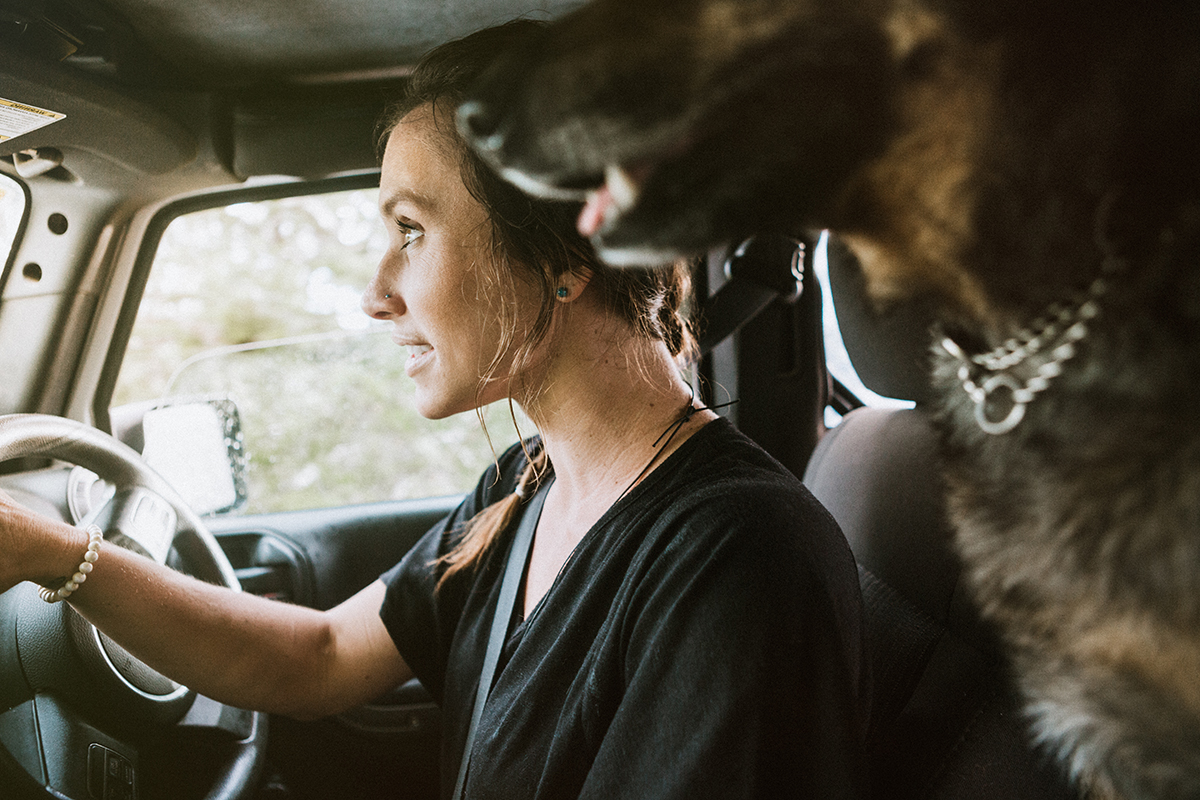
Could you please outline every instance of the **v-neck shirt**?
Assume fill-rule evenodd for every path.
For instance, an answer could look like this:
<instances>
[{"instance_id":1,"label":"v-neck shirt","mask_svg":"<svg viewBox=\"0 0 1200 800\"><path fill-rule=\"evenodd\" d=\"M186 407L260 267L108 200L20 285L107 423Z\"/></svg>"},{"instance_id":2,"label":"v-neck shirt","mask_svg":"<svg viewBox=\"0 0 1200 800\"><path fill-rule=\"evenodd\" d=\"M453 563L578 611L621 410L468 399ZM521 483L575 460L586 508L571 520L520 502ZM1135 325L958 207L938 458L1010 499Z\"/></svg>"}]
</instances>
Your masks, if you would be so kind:
<instances>
[{"instance_id":1,"label":"v-neck shirt","mask_svg":"<svg viewBox=\"0 0 1200 800\"><path fill-rule=\"evenodd\" d=\"M582 538L530 615L511 627L497 675L480 723L465 791L467 798L765 798L855 796L862 682L861 607L855 563L836 523L794 476L722 418L705 425L605 513ZM388 588L380 614L401 655L442 707L442 795L449 798L457 771L515 523L500 534L476 568L462 571L434 591L442 570L435 563L460 540L466 520L511 492L527 458L516 445L502 456L455 511L422 538L401 562L382 576Z\"/></svg>"}]
</instances>

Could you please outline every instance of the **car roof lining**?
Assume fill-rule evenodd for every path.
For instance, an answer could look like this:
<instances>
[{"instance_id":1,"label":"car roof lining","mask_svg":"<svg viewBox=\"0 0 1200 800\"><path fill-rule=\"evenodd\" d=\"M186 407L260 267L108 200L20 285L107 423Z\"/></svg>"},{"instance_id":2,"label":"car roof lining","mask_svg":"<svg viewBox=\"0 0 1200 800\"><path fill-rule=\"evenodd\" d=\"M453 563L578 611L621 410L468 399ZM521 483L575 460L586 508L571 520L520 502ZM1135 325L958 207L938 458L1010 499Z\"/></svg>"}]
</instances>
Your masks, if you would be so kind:
<instances>
[{"instance_id":1,"label":"car roof lining","mask_svg":"<svg viewBox=\"0 0 1200 800\"><path fill-rule=\"evenodd\" d=\"M171 70L175 84L180 77L205 87L263 84L338 82L367 74L397 74L437 44L519 16L550 19L583 4L583 0L459 0L455 2L382 2L364 0L200 0L24 0L5 13L23 22L26 41L37 37L38 45L85 68L122 71L123 62L156 63ZM154 76L127 72L124 80L153 82Z\"/></svg>"},{"instance_id":2,"label":"car roof lining","mask_svg":"<svg viewBox=\"0 0 1200 800\"><path fill-rule=\"evenodd\" d=\"M374 142L375 122L418 56L434 44L516 16L551 18L581 4L581 0L469 0L453 3L380 3L375 0L190 0L25 0L0 11L0 97L67 115L63 120L0 143L4 171L12 173L10 155L21 150L51 147L64 152L64 168L74 180L153 193L152 176L191 170L199 185L219 185L254 176L320 177L377 166Z\"/></svg>"}]
</instances>

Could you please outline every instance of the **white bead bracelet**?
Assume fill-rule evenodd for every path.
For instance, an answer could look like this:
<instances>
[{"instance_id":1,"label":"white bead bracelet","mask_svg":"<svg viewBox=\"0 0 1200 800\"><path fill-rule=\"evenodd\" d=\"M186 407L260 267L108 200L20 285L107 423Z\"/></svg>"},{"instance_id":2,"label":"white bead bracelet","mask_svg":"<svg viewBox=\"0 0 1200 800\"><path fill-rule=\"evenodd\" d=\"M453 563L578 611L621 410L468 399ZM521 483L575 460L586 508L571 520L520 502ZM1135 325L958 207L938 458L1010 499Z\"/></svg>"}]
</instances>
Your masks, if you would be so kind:
<instances>
[{"instance_id":1,"label":"white bead bracelet","mask_svg":"<svg viewBox=\"0 0 1200 800\"><path fill-rule=\"evenodd\" d=\"M93 523L88 525L85 530L89 538L88 544L83 559L74 575L69 578L61 587L54 589L39 586L39 596L47 603L57 603L67 598L78 589L92 571L99 556L100 545L103 540L103 531L99 526Z\"/></svg>"}]
</instances>

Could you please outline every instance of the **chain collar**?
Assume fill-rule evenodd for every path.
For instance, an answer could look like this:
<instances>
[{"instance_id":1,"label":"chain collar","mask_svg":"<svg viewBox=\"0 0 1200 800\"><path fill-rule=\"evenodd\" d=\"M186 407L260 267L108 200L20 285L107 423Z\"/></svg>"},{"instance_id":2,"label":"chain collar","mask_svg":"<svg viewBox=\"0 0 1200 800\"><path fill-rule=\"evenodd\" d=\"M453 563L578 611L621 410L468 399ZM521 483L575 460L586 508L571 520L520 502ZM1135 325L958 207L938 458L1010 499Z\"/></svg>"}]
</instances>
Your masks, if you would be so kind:
<instances>
[{"instance_id":1,"label":"chain collar","mask_svg":"<svg viewBox=\"0 0 1200 800\"><path fill-rule=\"evenodd\" d=\"M957 379L975 405L975 419L981 430L990 435L1000 435L1013 431L1022 420L1028 404L1041 392L1045 391L1062 371L1064 364L1076 354L1078 344L1088 336L1090 322L1101 313L1100 300L1109 288L1108 277L1119 269L1121 263L1113 257L1105 260L1102 277L1097 277L1087 289L1066 302L1055 302L1039 318L998 347L985 353L969 355L949 336L942 337L941 346L958 362ZM1003 398L1004 392L1008 394L1011 405L1003 419L995 420L988 416L988 400ZM1033 375L1023 380L1013 373L1031 371Z\"/></svg>"}]
</instances>

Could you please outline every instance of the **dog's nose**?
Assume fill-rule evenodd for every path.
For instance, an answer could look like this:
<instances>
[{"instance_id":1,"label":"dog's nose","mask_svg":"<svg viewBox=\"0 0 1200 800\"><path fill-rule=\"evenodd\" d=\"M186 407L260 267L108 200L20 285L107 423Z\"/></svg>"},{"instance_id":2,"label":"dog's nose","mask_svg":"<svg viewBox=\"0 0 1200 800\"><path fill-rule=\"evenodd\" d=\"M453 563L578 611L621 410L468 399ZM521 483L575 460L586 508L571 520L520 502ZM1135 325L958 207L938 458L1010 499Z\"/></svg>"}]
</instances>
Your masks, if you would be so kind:
<instances>
[{"instance_id":1,"label":"dog's nose","mask_svg":"<svg viewBox=\"0 0 1200 800\"><path fill-rule=\"evenodd\" d=\"M467 100L460 105L456 114L459 131L479 149L495 151L500 148L503 138L499 131L500 117L488 110L484 103L476 100Z\"/></svg>"}]
</instances>

